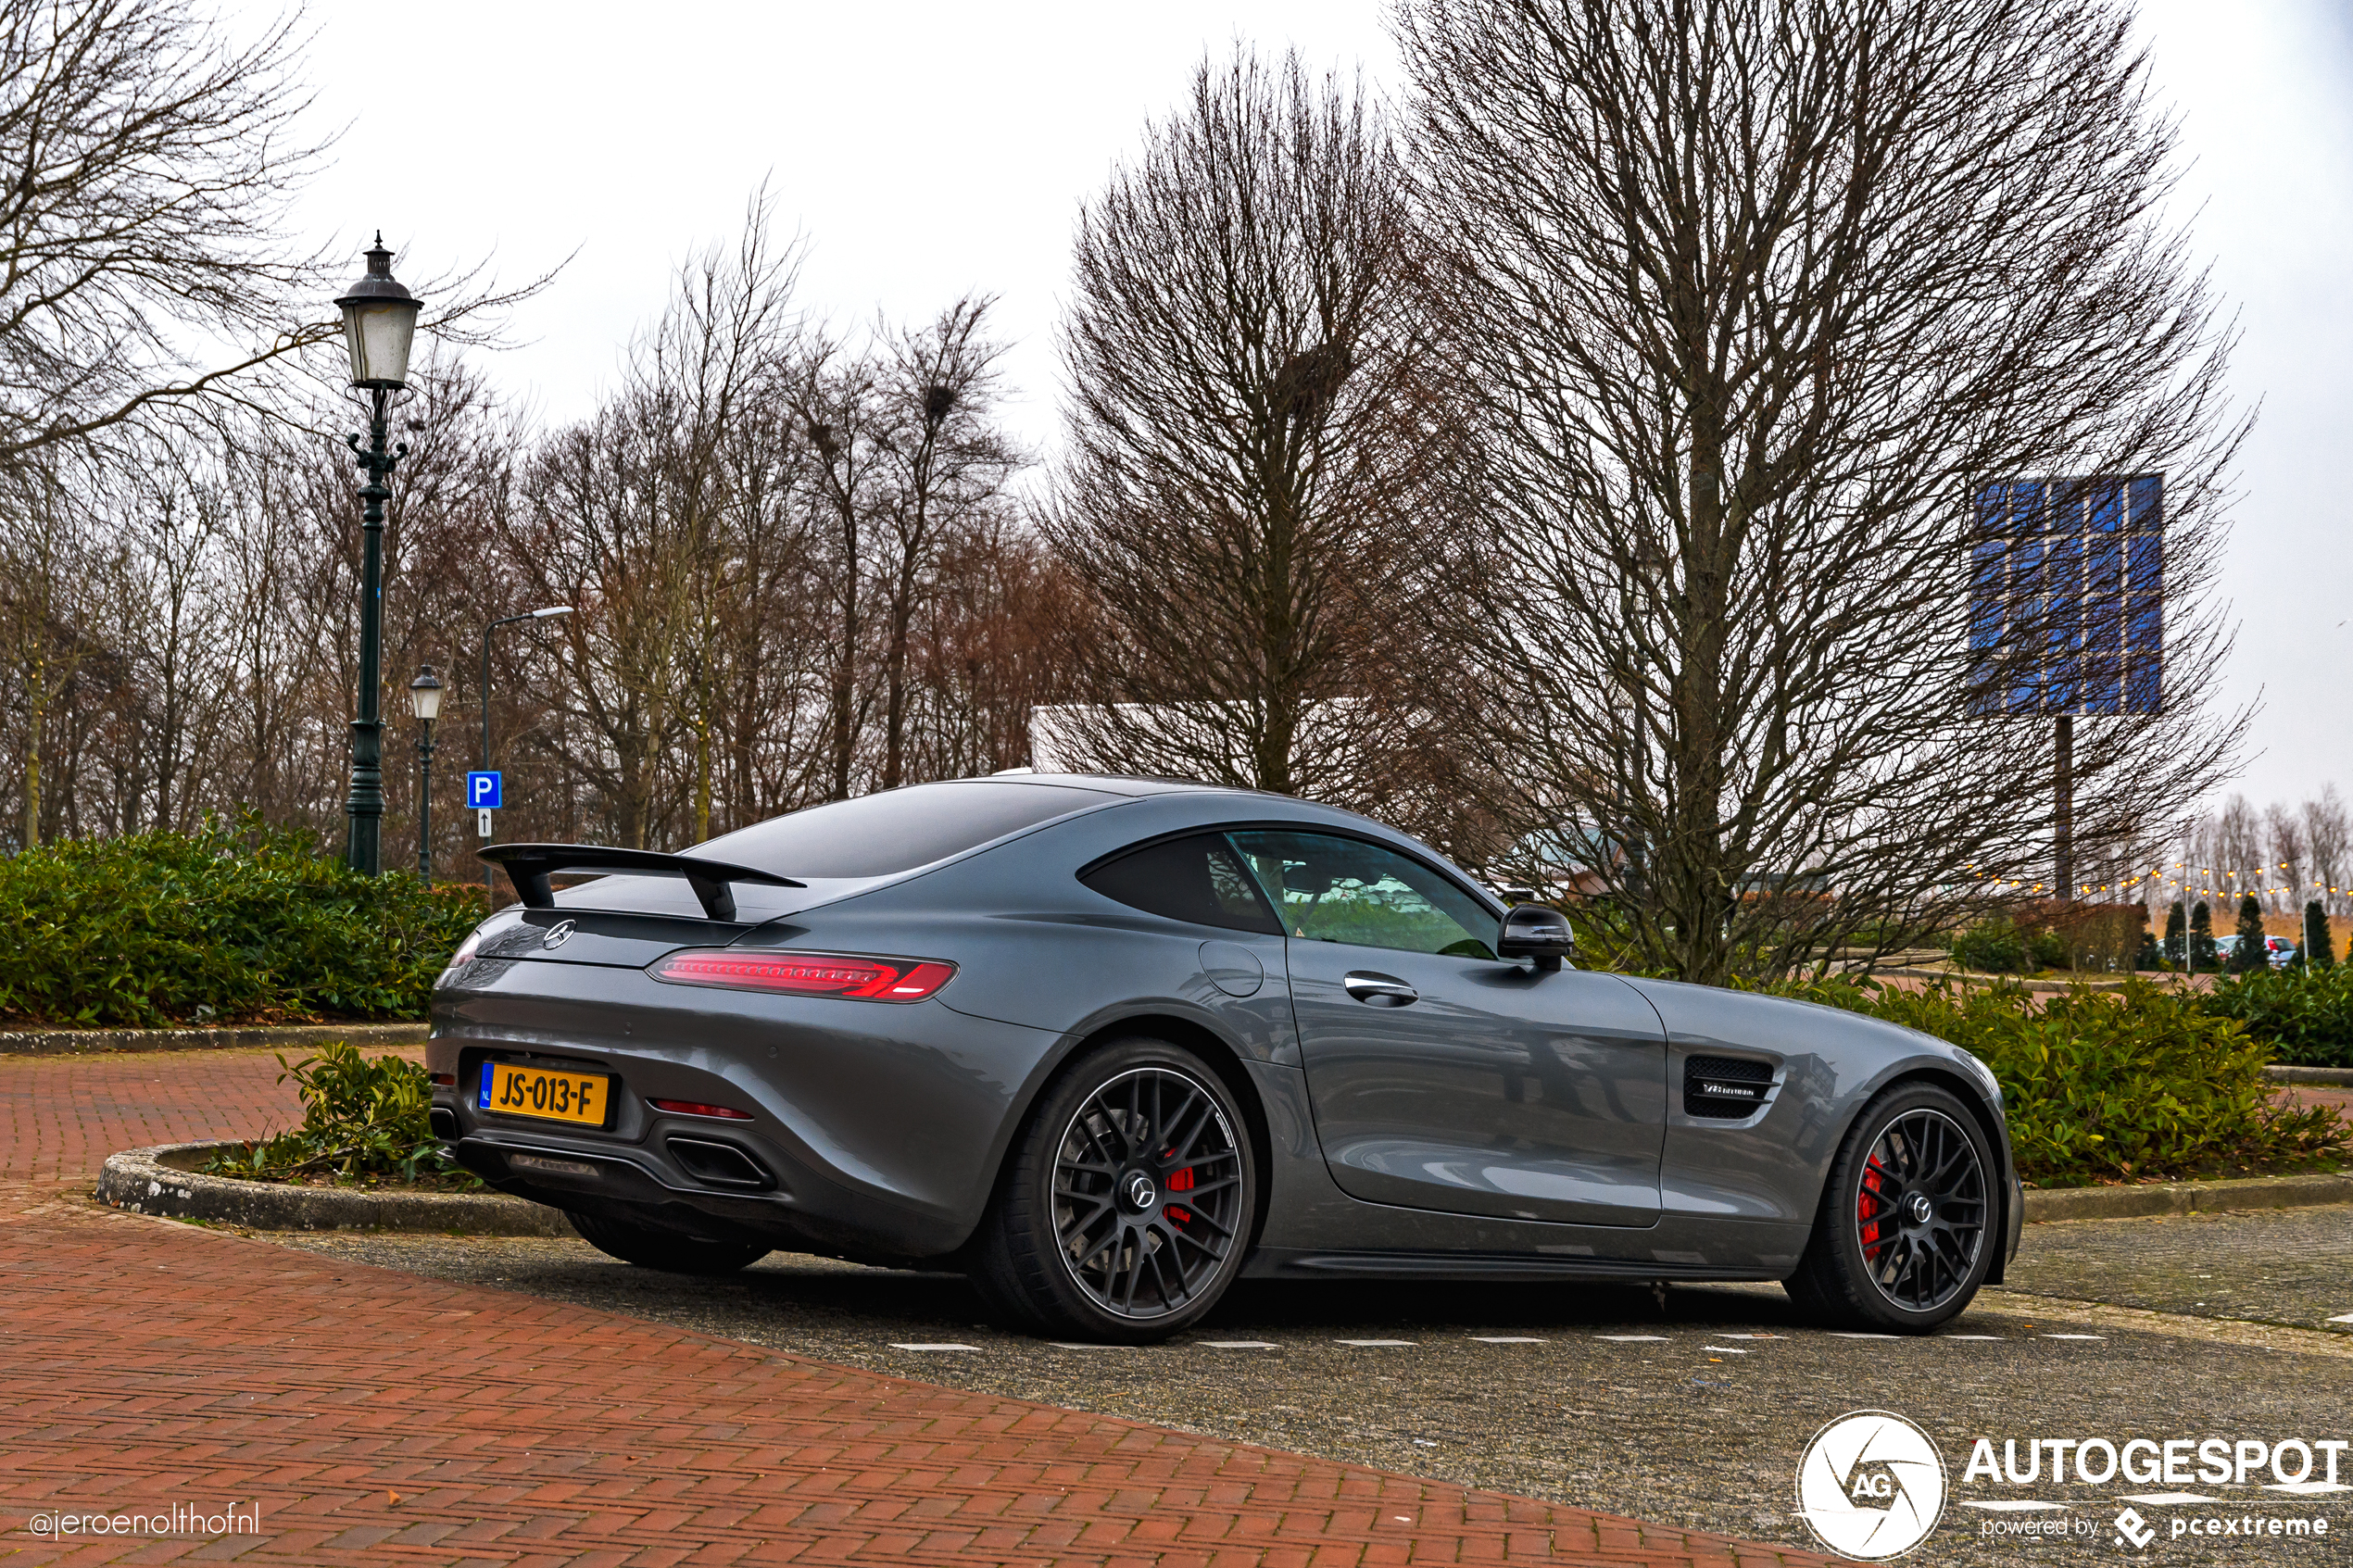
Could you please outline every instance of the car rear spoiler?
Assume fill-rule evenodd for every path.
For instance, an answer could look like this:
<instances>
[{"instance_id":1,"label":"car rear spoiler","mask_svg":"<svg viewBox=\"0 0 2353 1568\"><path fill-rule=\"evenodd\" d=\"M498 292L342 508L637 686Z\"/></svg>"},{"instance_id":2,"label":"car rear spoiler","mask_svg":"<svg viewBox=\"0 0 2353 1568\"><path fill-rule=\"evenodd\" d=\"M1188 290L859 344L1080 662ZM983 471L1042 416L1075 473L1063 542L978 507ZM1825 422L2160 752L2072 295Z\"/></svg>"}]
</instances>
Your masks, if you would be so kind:
<instances>
[{"instance_id":1,"label":"car rear spoiler","mask_svg":"<svg viewBox=\"0 0 2353 1568\"><path fill-rule=\"evenodd\" d=\"M552 844L512 844L489 847L477 851L479 859L506 870L527 908L553 908L550 874L565 872L617 872L640 875L684 877L706 913L711 921L735 921L736 912L730 884L738 883L791 888L805 887L805 883L756 869L683 855L616 847Z\"/></svg>"}]
</instances>

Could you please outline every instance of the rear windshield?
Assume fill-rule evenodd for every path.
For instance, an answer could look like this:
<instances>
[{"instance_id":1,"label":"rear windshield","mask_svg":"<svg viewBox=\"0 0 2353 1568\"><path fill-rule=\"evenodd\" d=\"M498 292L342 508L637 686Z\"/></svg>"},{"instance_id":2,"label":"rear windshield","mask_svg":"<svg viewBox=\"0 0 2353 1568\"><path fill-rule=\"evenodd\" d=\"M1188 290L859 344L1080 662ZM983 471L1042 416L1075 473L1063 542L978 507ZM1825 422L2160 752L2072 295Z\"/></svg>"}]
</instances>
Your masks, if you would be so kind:
<instances>
[{"instance_id":1,"label":"rear windshield","mask_svg":"<svg viewBox=\"0 0 2353 1568\"><path fill-rule=\"evenodd\" d=\"M987 781L970 781L906 787L805 809L721 836L695 848L698 855L798 878L854 878L890 875L933 862L1011 833L1084 808L1119 799L1114 793L1064 786Z\"/></svg>"}]
</instances>

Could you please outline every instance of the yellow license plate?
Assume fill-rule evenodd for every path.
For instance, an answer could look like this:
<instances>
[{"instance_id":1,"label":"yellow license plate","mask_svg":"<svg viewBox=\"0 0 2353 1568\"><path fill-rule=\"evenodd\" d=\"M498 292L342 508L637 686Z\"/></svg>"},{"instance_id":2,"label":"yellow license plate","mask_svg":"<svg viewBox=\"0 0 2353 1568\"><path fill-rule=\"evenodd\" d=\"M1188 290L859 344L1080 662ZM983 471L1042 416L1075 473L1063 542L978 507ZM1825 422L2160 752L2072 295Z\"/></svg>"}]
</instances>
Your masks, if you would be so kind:
<instances>
[{"instance_id":1,"label":"yellow license plate","mask_svg":"<svg viewBox=\"0 0 2353 1568\"><path fill-rule=\"evenodd\" d=\"M549 1071L488 1060L484 1064L477 1109L495 1113L600 1126L608 1120L610 1078L603 1075Z\"/></svg>"}]
</instances>

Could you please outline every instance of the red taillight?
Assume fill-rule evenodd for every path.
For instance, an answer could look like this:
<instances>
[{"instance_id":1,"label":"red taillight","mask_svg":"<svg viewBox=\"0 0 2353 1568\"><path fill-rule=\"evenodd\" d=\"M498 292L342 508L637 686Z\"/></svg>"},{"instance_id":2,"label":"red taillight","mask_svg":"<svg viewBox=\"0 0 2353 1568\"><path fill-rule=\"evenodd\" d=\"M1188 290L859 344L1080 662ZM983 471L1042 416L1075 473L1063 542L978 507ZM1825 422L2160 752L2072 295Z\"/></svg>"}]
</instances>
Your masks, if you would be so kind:
<instances>
[{"instance_id":1,"label":"red taillight","mask_svg":"<svg viewBox=\"0 0 2353 1568\"><path fill-rule=\"evenodd\" d=\"M751 1113L736 1109L701 1102L662 1099L651 1099L648 1102L656 1109L665 1112L732 1120L751 1120Z\"/></svg>"},{"instance_id":2,"label":"red taillight","mask_svg":"<svg viewBox=\"0 0 2353 1568\"><path fill-rule=\"evenodd\" d=\"M455 1086L456 1077L451 1073L433 1073L430 1080L434 1085L447 1086Z\"/></svg>"},{"instance_id":3,"label":"red taillight","mask_svg":"<svg viewBox=\"0 0 2353 1568\"><path fill-rule=\"evenodd\" d=\"M676 952L658 961L649 971L653 978L666 983L794 995L900 1002L919 1001L937 992L956 972L956 965L938 961L799 952L705 949Z\"/></svg>"}]
</instances>

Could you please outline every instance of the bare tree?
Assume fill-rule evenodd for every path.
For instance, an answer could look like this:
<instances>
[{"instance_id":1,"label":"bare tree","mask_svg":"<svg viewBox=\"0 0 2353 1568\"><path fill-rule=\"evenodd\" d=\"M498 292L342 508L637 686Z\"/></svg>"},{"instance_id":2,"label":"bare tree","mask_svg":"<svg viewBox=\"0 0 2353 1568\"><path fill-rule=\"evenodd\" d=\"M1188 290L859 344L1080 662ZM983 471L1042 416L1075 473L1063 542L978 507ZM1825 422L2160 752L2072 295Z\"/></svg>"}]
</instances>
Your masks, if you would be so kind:
<instances>
[{"instance_id":1,"label":"bare tree","mask_svg":"<svg viewBox=\"0 0 2353 1568\"><path fill-rule=\"evenodd\" d=\"M1183 108L1148 131L1145 148L1083 212L1076 242L1076 293L1063 332L1069 439L1042 530L1086 595L1087 628L1072 640L1080 700L1059 714L1063 749L1094 766L1179 774L1369 806L1401 730L1400 692L1433 577L1423 558L1432 541L1420 506L1429 448L1416 375L1420 355L1406 254L1410 227L1403 178L1382 117L1356 83L1312 76L1294 54L1271 63L1242 47L1225 64L1202 64Z\"/></svg>"},{"instance_id":2,"label":"bare tree","mask_svg":"<svg viewBox=\"0 0 2353 1568\"><path fill-rule=\"evenodd\" d=\"M2275 910L2291 913L2300 912L2306 895L2306 849L2303 811L2276 801L2264 810L2264 827L2268 859L2262 870L2267 904Z\"/></svg>"},{"instance_id":3,"label":"bare tree","mask_svg":"<svg viewBox=\"0 0 2353 1568\"><path fill-rule=\"evenodd\" d=\"M1995 887L2050 891L2056 735L2046 709L2016 710L2001 694L2037 678L2031 660L1969 646L1972 498L2019 477L2164 474L2165 664L2161 716L2089 715L2072 721L2072 842L2086 864L2129 861L2223 770L2241 727L2203 709L2224 632L2207 605L2227 461L2243 429L2223 408L2224 332L2178 238L2158 227L2171 132L2150 109L2127 7L2095 0L1399 0L1431 257L1426 292L1476 435L1480 612L1466 626L1504 701L1491 745L1515 759L1524 861L1598 878L1623 909L1634 961L1711 983L1745 969L1774 972L1850 942L1881 952L1948 920Z\"/></svg>"},{"instance_id":4,"label":"bare tree","mask_svg":"<svg viewBox=\"0 0 2353 1568\"><path fill-rule=\"evenodd\" d=\"M995 420L1001 346L984 335L991 299L967 297L954 303L924 330L890 334L876 390L889 431L881 440L886 478L885 519L890 553L885 583L884 732L879 787L892 789L906 781L911 691L910 661L916 620L943 551L952 541L985 524L1020 459Z\"/></svg>"},{"instance_id":5,"label":"bare tree","mask_svg":"<svg viewBox=\"0 0 2353 1568\"><path fill-rule=\"evenodd\" d=\"M2353 910L2353 889L2346 885L2353 877L2353 824L2348 824L2347 812L2334 784L2326 786L2321 796L2303 804L2303 823L2314 888L2309 896L2321 897L2329 914L2341 915Z\"/></svg>"}]
</instances>

